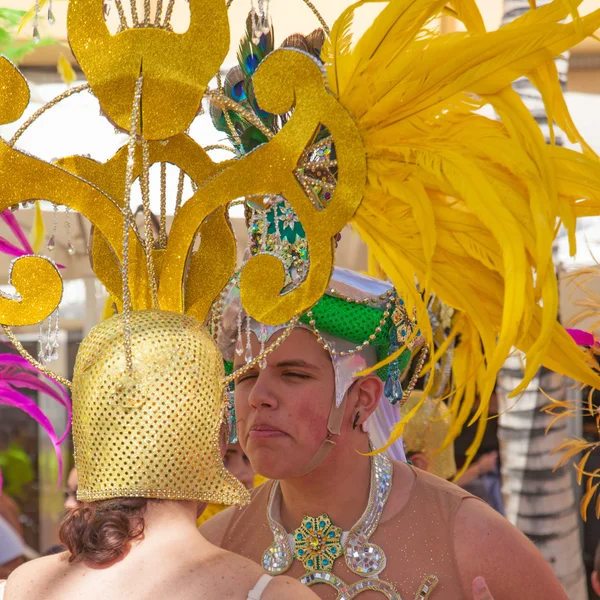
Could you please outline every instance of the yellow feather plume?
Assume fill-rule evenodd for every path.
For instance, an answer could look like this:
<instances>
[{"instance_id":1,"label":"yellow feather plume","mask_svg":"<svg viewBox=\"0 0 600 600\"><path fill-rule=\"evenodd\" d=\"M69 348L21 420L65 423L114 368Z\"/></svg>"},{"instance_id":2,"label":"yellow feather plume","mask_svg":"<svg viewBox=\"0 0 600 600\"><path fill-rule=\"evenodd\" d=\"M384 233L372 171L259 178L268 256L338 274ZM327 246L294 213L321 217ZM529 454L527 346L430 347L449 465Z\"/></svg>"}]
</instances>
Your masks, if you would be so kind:
<instances>
[{"instance_id":1,"label":"yellow feather plume","mask_svg":"<svg viewBox=\"0 0 600 600\"><path fill-rule=\"evenodd\" d=\"M31 246L35 253L38 253L44 241L45 235L45 228L42 215L40 203L38 200L35 204L35 211L34 222L31 233Z\"/></svg>"},{"instance_id":2,"label":"yellow feather plume","mask_svg":"<svg viewBox=\"0 0 600 600\"><path fill-rule=\"evenodd\" d=\"M20 33L24 27L28 22L34 18L36 10L41 10L47 2L49 0L39 0L36 8L36 4L29 8L23 16L18 26L17 33Z\"/></svg>"},{"instance_id":3,"label":"yellow feather plume","mask_svg":"<svg viewBox=\"0 0 600 600\"><path fill-rule=\"evenodd\" d=\"M469 420L479 398L476 417L480 419L475 440L468 452L467 467L482 437L496 375L514 346L526 352L525 378L514 394L525 387L541 364L595 387L600 386L600 376L590 368L589 359L557 322L558 290L552 260L552 247L559 221L565 224L574 253L576 216L600 213L600 162L574 126L564 100L552 59L600 28L600 9L580 18L576 11L581 0L558 0L529 12L502 29L487 34L474 0L456 0L450 3L433 0L389 0L366 34L353 45L348 36L353 11L362 1L344 12L327 49L327 71L330 87L359 125L368 157L368 177L364 199L352 222L367 244L374 258L417 314L427 340L433 341L422 297L413 284L415 280L455 310L460 338L453 363L455 392L448 405L453 421L447 445ZM585 154L547 145L536 123L510 84L522 75L529 76L541 93L549 115L573 140L581 143ZM442 35L429 30L431 19L452 13L466 24L467 31ZM477 114L484 104L492 105L499 116L499 122ZM400 436L404 421L392 431L390 442ZM560 23L570 13L577 22Z\"/></svg>"}]
</instances>

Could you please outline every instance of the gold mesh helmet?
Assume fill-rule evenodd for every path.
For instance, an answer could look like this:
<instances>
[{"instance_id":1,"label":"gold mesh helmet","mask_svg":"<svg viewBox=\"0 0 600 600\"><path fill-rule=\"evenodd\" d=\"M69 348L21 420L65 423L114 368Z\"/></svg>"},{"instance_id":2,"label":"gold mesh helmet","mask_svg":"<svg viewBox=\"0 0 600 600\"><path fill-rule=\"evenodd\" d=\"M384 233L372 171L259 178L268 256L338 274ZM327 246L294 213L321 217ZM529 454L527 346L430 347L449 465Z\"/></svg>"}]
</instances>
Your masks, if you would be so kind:
<instances>
[{"instance_id":1,"label":"gold mesh helmet","mask_svg":"<svg viewBox=\"0 0 600 600\"><path fill-rule=\"evenodd\" d=\"M250 494L223 466L220 451L221 429L224 415L223 368L221 355L206 328L194 318L180 314L155 310L131 312L131 338L133 374L127 374L123 336L123 315L117 315L95 326L80 346L75 365L73 385L73 433L76 466L79 474L78 499L87 502L120 497L138 497L201 501L225 504L246 504Z\"/></svg>"},{"instance_id":2,"label":"gold mesh helmet","mask_svg":"<svg viewBox=\"0 0 600 600\"><path fill-rule=\"evenodd\" d=\"M429 471L434 474L444 479L449 479L456 474L456 467L453 444L451 444L442 450L440 450L447 435L451 424L451 417L444 402L427 397L422 406L412 419L407 422L403 434L403 440L407 454L418 452L423 453L427 456L430 462ZM401 410L402 418L421 401L423 392L415 389Z\"/></svg>"}]
</instances>

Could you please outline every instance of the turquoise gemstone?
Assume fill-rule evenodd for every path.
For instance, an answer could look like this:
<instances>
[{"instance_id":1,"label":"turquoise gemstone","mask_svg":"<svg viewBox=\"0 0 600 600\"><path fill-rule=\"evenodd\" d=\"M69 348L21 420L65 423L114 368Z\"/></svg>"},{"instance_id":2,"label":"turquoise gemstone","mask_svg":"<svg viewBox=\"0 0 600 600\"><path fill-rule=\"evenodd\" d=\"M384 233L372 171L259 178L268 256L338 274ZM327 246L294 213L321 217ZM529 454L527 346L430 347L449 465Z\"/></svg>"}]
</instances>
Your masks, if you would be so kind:
<instances>
[{"instance_id":1,"label":"turquoise gemstone","mask_svg":"<svg viewBox=\"0 0 600 600\"><path fill-rule=\"evenodd\" d=\"M337 553L337 549L334 547L333 547L330 549L333 554L336 554Z\"/></svg>"},{"instance_id":2,"label":"turquoise gemstone","mask_svg":"<svg viewBox=\"0 0 600 600\"><path fill-rule=\"evenodd\" d=\"M323 528L325 527L325 522L323 521L320 522L320 527Z\"/></svg>"},{"instance_id":3,"label":"turquoise gemstone","mask_svg":"<svg viewBox=\"0 0 600 600\"><path fill-rule=\"evenodd\" d=\"M314 563L313 560L309 560L308 562L307 560L307 565L310 567L312 567Z\"/></svg>"},{"instance_id":4,"label":"turquoise gemstone","mask_svg":"<svg viewBox=\"0 0 600 600\"><path fill-rule=\"evenodd\" d=\"M332 538L335 536L335 532L331 531L331 533L330 531L328 535L331 539Z\"/></svg>"},{"instance_id":5,"label":"turquoise gemstone","mask_svg":"<svg viewBox=\"0 0 600 600\"><path fill-rule=\"evenodd\" d=\"M306 528L309 529L313 528L312 527L312 523L311 522L307 522L306 524Z\"/></svg>"},{"instance_id":6,"label":"turquoise gemstone","mask_svg":"<svg viewBox=\"0 0 600 600\"><path fill-rule=\"evenodd\" d=\"M301 556L304 554L304 550L300 549L298 551L298 555Z\"/></svg>"},{"instance_id":7,"label":"turquoise gemstone","mask_svg":"<svg viewBox=\"0 0 600 600\"><path fill-rule=\"evenodd\" d=\"M303 538L302 534L297 534L297 540L302 540Z\"/></svg>"},{"instance_id":8,"label":"turquoise gemstone","mask_svg":"<svg viewBox=\"0 0 600 600\"><path fill-rule=\"evenodd\" d=\"M323 559L322 563L324 564L322 565L326 565L325 566L329 564L329 563L328 559Z\"/></svg>"}]
</instances>

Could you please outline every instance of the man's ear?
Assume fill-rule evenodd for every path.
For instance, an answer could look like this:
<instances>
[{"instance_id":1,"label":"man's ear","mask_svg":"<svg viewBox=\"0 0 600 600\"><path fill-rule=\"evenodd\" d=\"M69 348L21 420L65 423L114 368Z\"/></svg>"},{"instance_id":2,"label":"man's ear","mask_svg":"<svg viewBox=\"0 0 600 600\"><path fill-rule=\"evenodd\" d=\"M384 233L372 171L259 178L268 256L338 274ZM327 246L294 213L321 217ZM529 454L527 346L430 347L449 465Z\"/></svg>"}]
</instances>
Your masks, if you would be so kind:
<instances>
[{"instance_id":1,"label":"man's ear","mask_svg":"<svg viewBox=\"0 0 600 600\"><path fill-rule=\"evenodd\" d=\"M219 444L220 446L220 454L222 459L224 458L227 450L229 438L229 430L228 426L224 423L221 424Z\"/></svg>"},{"instance_id":2,"label":"man's ear","mask_svg":"<svg viewBox=\"0 0 600 600\"><path fill-rule=\"evenodd\" d=\"M598 575L597 571L593 570L591 578L592 587L596 595L600 595L600 579Z\"/></svg>"},{"instance_id":3,"label":"man's ear","mask_svg":"<svg viewBox=\"0 0 600 600\"><path fill-rule=\"evenodd\" d=\"M420 452L416 452L409 455L408 460L416 467L423 471L429 472L430 460L428 456L424 453Z\"/></svg>"},{"instance_id":4,"label":"man's ear","mask_svg":"<svg viewBox=\"0 0 600 600\"><path fill-rule=\"evenodd\" d=\"M376 409L379 403L383 391L384 385L377 375L372 374L355 381L351 391L354 397L354 407L352 416L352 421L358 426L362 425ZM358 413L358 419L354 416Z\"/></svg>"}]
</instances>

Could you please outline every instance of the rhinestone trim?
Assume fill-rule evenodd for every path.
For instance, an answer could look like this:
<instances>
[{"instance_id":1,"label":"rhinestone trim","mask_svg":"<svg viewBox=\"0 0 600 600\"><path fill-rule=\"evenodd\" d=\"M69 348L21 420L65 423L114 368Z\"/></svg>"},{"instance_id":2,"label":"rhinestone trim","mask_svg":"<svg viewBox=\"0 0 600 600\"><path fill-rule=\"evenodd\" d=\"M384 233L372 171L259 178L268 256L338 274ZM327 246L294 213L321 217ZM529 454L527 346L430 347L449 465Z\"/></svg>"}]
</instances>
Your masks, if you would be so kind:
<instances>
[{"instance_id":1,"label":"rhinestone trim","mask_svg":"<svg viewBox=\"0 0 600 600\"><path fill-rule=\"evenodd\" d=\"M276 480L271 487L267 508L267 519L274 537L274 543L263 553L263 567L266 572L273 575L278 575L283 573L289 569L293 561L293 556L287 536L286 530L276 521L272 517L272 508L275 497L279 489L279 484Z\"/></svg>"},{"instance_id":2,"label":"rhinestone trim","mask_svg":"<svg viewBox=\"0 0 600 600\"><path fill-rule=\"evenodd\" d=\"M382 547L368 542L376 530L382 513L391 491L392 483L393 465L385 454L377 454L372 459L370 492L367 506L362 516L350 531L344 548L346 564L351 571L363 577L372 577L381 573L386 565L386 557Z\"/></svg>"},{"instance_id":3,"label":"rhinestone trim","mask_svg":"<svg viewBox=\"0 0 600 600\"><path fill-rule=\"evenodd\" d=\"M384 570L386 563L386 558L383 549L377 545L368 542L376 529L391 490L393 467L391 461L383 454L377 454L371 460L371 479L369 499L367 506L362 516L350 531L344 546L346 564L351 571L362 577L374 577ZM293 554L286 531L272 516L273 505L276 497L279 492L279 482L273 482L267 506L267 519L274 537L274 542L263 554L263 567L269 574L276 575L282 574L290 568L294 559Z\"/></svg>"},{"instance_id":4,"label":"rhinestone trim","mask_svg":"<svg viewBox=\"0 0 600 600\"><path fill-rule=\"evenodd\" d=\"M424 579L415 597L415 600L425 600L430 597L435 587L438 585L439 581L438 577L434 575L427 575Z\"/></svg>"},{"instance_id":5,"label":"rhinestone trim","mask_svg":"<svg viewBox=\"0 0 600 600\"><path fill-rule=\"evenodd\" d=\"M340 578L330 573L320 572L315 572L306 575L300 579L300 582L308 586L319 584L328 584L339 592L336 600L351 600L357 597L361 593L370 590L381 592L388 600L402 600L401 596L392 584L376 578L363 579L350 585L345 582Z\"/></svg>"}]
</instances>

